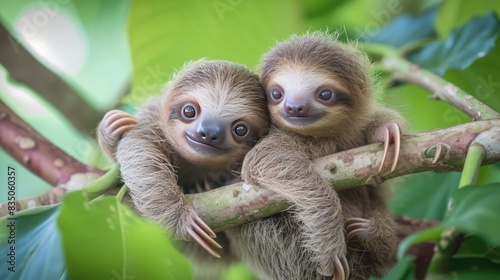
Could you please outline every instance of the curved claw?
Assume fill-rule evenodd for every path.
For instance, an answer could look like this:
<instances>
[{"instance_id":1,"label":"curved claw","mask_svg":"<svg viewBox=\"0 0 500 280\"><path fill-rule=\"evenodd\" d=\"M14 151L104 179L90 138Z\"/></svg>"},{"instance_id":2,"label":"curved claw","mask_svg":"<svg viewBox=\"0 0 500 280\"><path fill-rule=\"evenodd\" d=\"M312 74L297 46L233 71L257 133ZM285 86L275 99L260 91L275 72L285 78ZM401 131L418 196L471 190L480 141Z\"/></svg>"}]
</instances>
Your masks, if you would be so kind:
<instances>
[{"instance_id":1,"label":"curved claw","mask_svg":"<svg viewBox=\"0 0 500 280\"><path fill-rule=\"evenodd\" d=\"M188 234L200 245L209 253L215 257L220 259L220 255L209 246L209 244L197 234L195 233L193 229L189 228L188 229Z\"/></svg>"},{"instance_id":2,"label":"curved claw","mask_svg":"<svg viewBox=\"0 0 500 280\"><path fill-rule=\"evenodd\" d=\"M384 132L385 132L384 135L385 135L384 138L383 143L384 141L384 149L382 158L378 171L380 173L385 162L386 157L387 155L389 143L390 142L389 137L389 130L387 127Z\"/></svg>"},{"instance_id":3,"label":"curved claw","mask_svg":"<svg viewBox=\"0 0 500 280\"><path fill-rule=\"evenodd\" d=\"M383 130L382 135L379 134L378 140L384 143L384 149L381 162L379 166L378 173L380 173L385 162L387 156L389 144L390 142L394 142L394 160L391 167L391 172L393 172L396 168L400 153L401 140L401 135L399 126L395 123L391 123L386 125L382 126Z\"/></svg>"},{"instance_id":4,"label":"curved claw","mask_svg":"<svg viewBox=\"0 0 500 280\"><path fill-rule=\"evenodd\" d=\"M392 137L394 141L394 146L395 150L394 157L394 161L391 167L391 172L395 170L399 158L400 150L401 142L400 144L401 139L401 135L399 126L398 125L394 123L393 126L394 129L392 131Z\"/></svg>"},{"instance_id":5,"label":"curved claw","mask_svg":"<svg viewBox=\"0 0 500 280\"><path fill-rule=\"evenodd\" d=\"M129 124L131 125L127 125L123 126L116 130L112 132L112 135L115 136L120 137L126 132L132 129L137 125L135 124Z\"/></svg>"},{"instance_id":6,"label":"curved claw","mask_svg":"<svg viewBox=\"0 0 500 280\"><path fill-rule=\"evenodd\" d=\"M208 252L215 257L220 258L220 255L214 250L209 246L213 246L219 249L223 247L214 240L212 239L216 237L214 232L210 229L206 223L201 220L198 216L193 216L193 222L190 229L188 227L188 233L193 239L195 241L200 245Z\"/></svg>"},{"instance_id":7,"label":"curved claw","mask_svg":"<svg viewBox=\"0 0 500 280\"><path fill-rule=\"evenodd\" d=\"M138 121L134 117L127 113L123 111L119 110L112 110L107 112L103 118L107 131L113 136L120 137L126 132L133 128L137 125Z\"/></svg>"},{"instance_id":8,"label":"curved claw","mask_svg":"<svg viewBox=\"0 0 500 280\"><path fill-rule=\"evenodd\" d=\"M350 239L368 229L370 221L370 220L362 218L350 218L345 221L346 229L347 234L346 239Z\"/></svg>"},{"instance_id":9,"label":"curved claw","mask_svg":"<svg viewBox=\"0 0 500 280\"><path fill-rule=\"evenodd\" d=\"M345 280L349 278L349 268L346 257L342 256L343 257L335 257L334 264L334 271L335 269L333 280Z\"/></svg>"},{"instance_id":10,"label":"curved claw","mask_svg":"<svg viewBox=\"0 0 500 280\"><path fill-rule=\"evenodd\" d=\"M347 218L345 222L345 223L347 226L354 223L363 223L368 221L368 219L362 218L356 218L352 217L354 218Z\"/></svg>"},{"instance_id":11,"label":"curved claw","mask_svg":"<svg viewBox=\"0 0 500 280\"><path fill-rule=\"evenodd\" d=\"M132 116L128 116L122 115L122 116L114 121L108 126L111 131L114 131L118 129L123 126L128 125L133 125L138 123L138 121L134 118Z\"/></svg>"},{"instance_id":12,"label":"curved claw","mask_svg":"<svg viewBox=\"0 0 500 280\"><path fill-rule=\"evenodd\" d=\"M200 226L204 231L208 233L211 238L216 238L216 235L211 229L200 217L197 216L193 219L195 219L196 224Z\"/></svg>"}]
</instances>

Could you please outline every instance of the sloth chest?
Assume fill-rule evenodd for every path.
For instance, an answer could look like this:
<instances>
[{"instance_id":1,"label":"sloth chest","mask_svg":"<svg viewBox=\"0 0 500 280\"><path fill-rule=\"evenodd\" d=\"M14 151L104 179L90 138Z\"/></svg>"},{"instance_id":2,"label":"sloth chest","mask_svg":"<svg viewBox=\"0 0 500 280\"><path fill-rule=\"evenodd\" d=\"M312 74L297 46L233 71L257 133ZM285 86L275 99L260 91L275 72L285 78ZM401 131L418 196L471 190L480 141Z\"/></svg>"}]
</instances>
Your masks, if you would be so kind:
<instances>
[{"instance_id":1,"label":"sloth chest","mask_svg":"<svg viewBox=\"0 0 500 280\"><path fill-rule=\"evenodd\" d=\"M236 177L230 171L222 170L216 171L201 167L196 166L192 166L189 168L177 168L177 182L184 192L185 193L196 193L208 191L228 184Z\"/></svg>"}]
</instances>

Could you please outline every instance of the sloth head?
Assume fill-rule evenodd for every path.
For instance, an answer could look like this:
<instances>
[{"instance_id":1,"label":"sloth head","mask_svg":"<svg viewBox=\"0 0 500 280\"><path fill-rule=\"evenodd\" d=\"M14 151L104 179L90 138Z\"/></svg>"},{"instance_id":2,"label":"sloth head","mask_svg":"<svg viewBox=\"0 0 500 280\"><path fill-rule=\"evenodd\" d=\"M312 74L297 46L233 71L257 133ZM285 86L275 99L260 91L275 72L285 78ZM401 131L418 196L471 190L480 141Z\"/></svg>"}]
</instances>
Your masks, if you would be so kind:
<instances>
[{"instance_id":1,"label":"sloth head","mask_svg":"<svg viewBox=\"0 0 500 280\"><path fill-rule=\"evenodd\" d=\"M266 92L272 122L281 129L295 132L303 135L316 136L325 136L334 133L341 133L345 129L353 129L368 108L371 98L372 85L369 74L369 62L353 47L339 42L330 35L317 32L299 36L294 36L276 46L262 58L261 75L261 80Z\"/></svg>"},{"instance_id":2,"label":"sloth head","mask_svg":"<svg viewBox=\"0 0 500 280\"><path fill-rule=\"evenodd\" d=\"M260 137L266 133L269 123L269 115L266 104L264 91L259 82L258 76L239 64L223 61L202 61L188 63L181 71L176 74L165 90L165 97L162 102L162 128L166 137L180 156L194 163L215 167L241 162L244 156Z\"/></svg>"}]
</instances>

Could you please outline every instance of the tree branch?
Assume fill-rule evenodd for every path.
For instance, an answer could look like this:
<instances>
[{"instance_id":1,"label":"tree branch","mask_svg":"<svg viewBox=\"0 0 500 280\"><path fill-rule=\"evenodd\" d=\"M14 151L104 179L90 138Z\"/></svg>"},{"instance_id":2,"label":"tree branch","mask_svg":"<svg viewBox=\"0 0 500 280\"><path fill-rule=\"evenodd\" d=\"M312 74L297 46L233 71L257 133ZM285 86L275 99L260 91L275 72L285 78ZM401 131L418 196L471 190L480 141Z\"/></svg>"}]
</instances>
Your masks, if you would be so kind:
<instances>
[{"instance_id":1,"label":"tree branch","mask_svg":"<svg viewBox=\"0 0 500 280\"><path fill-rule=\"evenodd\" d=\"M382 144L373 144L345 151L321 158L315 161L316 168L322 177L330 181L337 191L361 185L375 185L392 178L409 174L427 171L445 171L460 170L463 166L469 146L473 143L480 143L487 152L483 164L487 164L500 161L500 152L498 146L500 139L500 119L493 119L474 122L448 128L412 135L403 136L399 161L397 167L394 172L388 172L390 161L384 169L386 173L376 174L382 153ZM219 231L270 216L288 208L288 203L274 193L262 187L249 185L241 182L204 193L186 195L187 200L191 202L201 217L212 229Z\"/></svg>"},{"instance_id":2,"label":"tree branch","mask_svg":"<svg viewBox=\"0 0 500 280\"><path fill-rule=\"evenodd\" d=\"M466 124L454 127L403 137L400 159L397 169L391 173L384 173L374 176L378 166L382 148L380 143L361 147L318 159L316 163L317 170L339 190L363 184L375 184L397 176L429 170L441 171L458 170L462 168L469 144L480 144L486 151L485 164L500 161L500 148L497 144L500 140L500 119L496 119ZM79 189L103 174L102 170L96 169L80 163L54 146L32 129L0 101L0 128L3 132L0 136L0 145L16 159L45 180L56 186L50 191L37 197L17 201L17 210L58 203L71 184L73 189ZM287 208L288 204L275 194L261 187L236 183L236 184L200 194L186 195L187 199L192 203L202 218L215 230L219 231L281 212ZM414 232L434 226L437 222L401 217L395 217L398 226L397 230L399 241ZM414 246L407 252L416 256L418 275L424 275L434 248L433 244L426 243ZM133 208L130 197L125 196L123 202ZM1 204L0 215L6 215L6 204ZM86 180L78 180L74 178L86 178Z\"/></svg>"},{"instance_id":3,"label":"tree branch","mask_svg":"<svg viewBox=\"0 0 500 280\"><path fill-rule=\"evenodd\" d=\"M42 64L13 37L10 34L4 25L0 24L0 63L6 68L13 79L27 85L53 105L78 129L87 133L93 130L95 126L100 120L103 114L88 104L72 86Z\"/></svg>"},{"instance_id":4,"label":"tree branch","mask_svg":"<svg viewBox=\"0 0 500 280\"><path fill-rule=\"evenodd\" d=\"M55 187L55 188L37 197L20 200L16 201L18 211L24 209L42 205L47 205L57 203L65 192L69 190L81 189L104 174L102 170L83 164L70 156L55 146L37 132L35 131L0 100L0 146L13 157L32 172ZM1 203L0 208L0 215L5 215L7 210L6 205Z\"/></svg>"}]
</instances>

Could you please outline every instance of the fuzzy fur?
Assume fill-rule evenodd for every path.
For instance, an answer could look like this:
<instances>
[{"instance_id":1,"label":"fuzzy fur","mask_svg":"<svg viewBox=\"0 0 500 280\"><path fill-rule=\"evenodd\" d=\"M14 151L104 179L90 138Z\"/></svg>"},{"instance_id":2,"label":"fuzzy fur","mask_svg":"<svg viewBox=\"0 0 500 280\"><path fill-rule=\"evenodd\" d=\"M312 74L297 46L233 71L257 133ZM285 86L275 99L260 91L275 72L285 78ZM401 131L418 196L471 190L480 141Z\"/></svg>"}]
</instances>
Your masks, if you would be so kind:
<instances>
[{"instance_id":1,"label":"fuzzy fur","mask_svg":"<svg viewBox=\"0 0 500 280\"><path fill-rule=\"evenodd\" d=\"M261 279L329 279L318 272L328 275L333 275L333 261L335 256L346 255L350 267L351 279L365 279L372 275L379 276L387 273L394 261L395 240L394 225L386 206L383 186L376 187L362 186L336 193L329 182L320 177L313 167L313 160L322 156L376 142L376 129L387 122L396 122L400 127L404 127L404 121L397 113L374 103L373 89L369 71L370 67L366 58L351 46L340 43L330 36L323 33L313 33L302 36L293 36L288 40L279 44L263 57L261 80L268 94L273 87L287 87L294 90L298 87L310 88L307 80L301 78L313 72L325 78L328 86L343 94L341 102L326 106L312 104L325 113L322 119L307 127L290 127L280 114L283 104L268 100L273 125L269 133L246 155L242 169L242 178L248 183L262 185L276 192L289 201L292 206L284 213L230 230L229 235L235 254L248 264ZM350 240L345 239L344 220L351 217L370 219L369 229ZM277 81L299 81L297 85L283 85ZM295 78L286 79L289 74Z\"/></svg>"},{"instance_id":2,"label":"fuzzy fur","mask_svg":"<svg viewBox=\"0 0 500 280\"><path fill-rule=\"evenodd\" d=\"M255 144L256 140L239 142L231 138L231 148L229 153L217 158L205 157L192 149L186 143L184 132L192 123L181 120L178 115L182 102L189 101L197 105L200 114L208 114L222 122L231 123L242 120L246 121L257 136L267 132L269 124L269 118L263 90L257 76L241 65L223 61L198 61L186 65L165 88L163 96L151 99L148 104L139 110L136 116L139 122L133 129L125 133L120 140L107 142L104 136L100 137L101 146L113 146L117 141L116 160L121 166L121 173L136 208L144 217L170 230L176 240L190 240L187 230L196 214L194 209L185 202L183 193L193 193L206 190L226 184L236 177L234 171L239 171L244 154ZM217 241L223 246L222 261L212 257L197 244L190 242L180 242L180 248L198 264L209 263L212 270L218 270L225 264L233 259L223 232L218 234Z\"/></svg>"}]
</instances>

